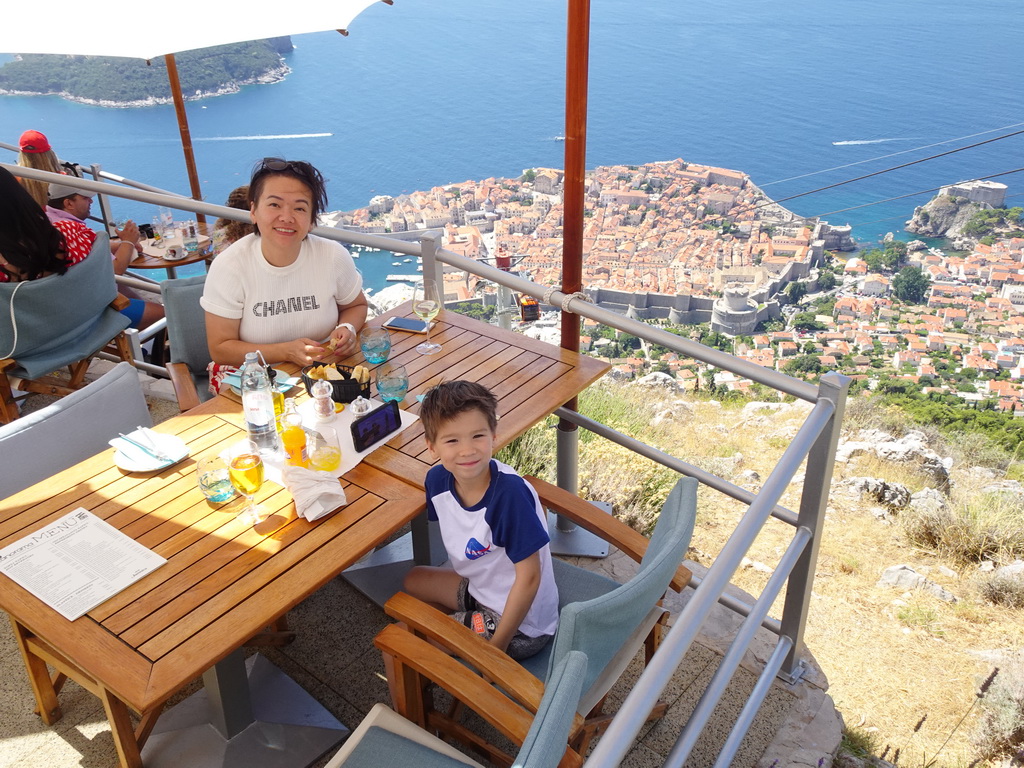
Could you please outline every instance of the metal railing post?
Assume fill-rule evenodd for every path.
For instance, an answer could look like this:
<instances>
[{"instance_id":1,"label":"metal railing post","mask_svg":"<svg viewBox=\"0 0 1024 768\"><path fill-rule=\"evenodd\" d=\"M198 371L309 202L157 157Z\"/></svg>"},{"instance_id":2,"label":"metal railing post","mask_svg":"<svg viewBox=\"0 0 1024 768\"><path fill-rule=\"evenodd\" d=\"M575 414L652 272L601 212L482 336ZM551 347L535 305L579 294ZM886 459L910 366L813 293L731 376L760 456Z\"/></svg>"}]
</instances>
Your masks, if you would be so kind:
<instances>
[{"instance_id":1,"label":"metal railing post","mask_svg":"<svg viewBox=\"0 0 1024 768\"><path fill-rule=\"evenodd\" d=\"M100 209L99 214L104 226L104 230L113 236L113 217L109 198L105 193L101 192L96 195ZM91 164L89 171L95 180L99 181L102 171L100 164Z\"/></svg>"},{"instance_id":2,"label":"metal railing post","mask_svg":"<svg viewBox=\"0 0 1024 768\"><path fill-rule=\"evenodd\" d=\"M800 678L800 656L803 652L803 639L824 519L833 472L835 455L845 408L846 395L851 379L838 373L828 373L821 377L819 386L820 398L835 403L835 409L827 426L822 431L808 455L797 525L808 528L812 535L811 543L804 551L789 577L781 622L781 635L792 639L793 643L779 675L791 683Z\"/></svg>"},{"instance_id":3,"label":"metal railing post","mask_svg":"<svg viewBox=\"0 0 1024 768\"><path fill-rule=\"evenodd\" d=\"M444 304L444 292L443 273L444 265L436 257L438 247L439 235L431 233L420 238L422 272L424 279L434 279L441 297L442 305Z\"/></svg>"}]
</instances>

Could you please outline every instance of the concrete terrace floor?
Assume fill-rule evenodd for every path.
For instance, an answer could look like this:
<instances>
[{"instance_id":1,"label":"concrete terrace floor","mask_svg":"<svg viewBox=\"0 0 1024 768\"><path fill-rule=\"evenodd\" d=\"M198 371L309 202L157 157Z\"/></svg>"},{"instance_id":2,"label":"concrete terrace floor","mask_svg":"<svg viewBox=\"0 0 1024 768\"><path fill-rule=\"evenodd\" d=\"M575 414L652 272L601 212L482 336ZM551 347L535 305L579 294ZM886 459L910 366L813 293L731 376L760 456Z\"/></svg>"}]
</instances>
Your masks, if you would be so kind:
<instances>
[{"instance_id":1,"label":"concrete terrace floor","mask_svg":"<svg viewBox=\"0 0 1024 768\"><path fill-rule=\"evenodd\" d=\"M247 654L258 652L288 674L343 723L353 729L376 702L389 702L380 653L372 644L373 637L390 621L381 609L341 578L336 578L289 613L289 623L297 638L286 647L247 649ZM52 728L46 727L33 712L34 702L9 624L4 622L0 637L0 768L65 768L113 768L118 763L102 704L72 681L61 692L63 718ZM794 687L775 682L733 765L738 766L828 766L839 740L841 721L826 693L827 683L812 658L805 679ZM663 698L669 705L665 719L645 727L622 765L632 768L662 765L676 738L713 675L741 618L719 605L664 691ZM756 673L771 652L770 635L762 628L686 766L711 766L756 679ZM615 551L601 561L575 557L572 561L623 582L636 566L629 558ZM642 653L609 695L606 711L614 713L642 670ZM148 382L148 396L157 422L177 411L167 399L166 382ZM665 603L675 618L693 592L689 588L681 595L672 594ZM200 688L197 679L175 701ZM320 768L330 759L330 752L312 765ZM704 569L691 563L696 574Z\"/></svg>"}]
</instances>

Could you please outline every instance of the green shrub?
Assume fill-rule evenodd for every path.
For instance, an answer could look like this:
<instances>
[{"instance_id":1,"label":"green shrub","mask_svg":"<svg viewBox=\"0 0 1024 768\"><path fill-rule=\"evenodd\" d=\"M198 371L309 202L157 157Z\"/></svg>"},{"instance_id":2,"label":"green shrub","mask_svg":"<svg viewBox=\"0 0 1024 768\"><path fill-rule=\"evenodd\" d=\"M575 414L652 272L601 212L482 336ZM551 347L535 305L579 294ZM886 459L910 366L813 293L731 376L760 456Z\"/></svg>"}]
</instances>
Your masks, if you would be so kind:
<instances>
[{"instance_id":1,"label":"green shrub","mask_svg":"<svg viewBox=\"0 0 1024 768\"><path fill-rule=\"evenodd\" d=\"M1019 653L1017 659L995 670L987 682L979 696L982 712L973 740L978 756L977 763L996 760L1000 758L1018 756L1024 745L1024 659Z\"/></svg>"}]
</instances>

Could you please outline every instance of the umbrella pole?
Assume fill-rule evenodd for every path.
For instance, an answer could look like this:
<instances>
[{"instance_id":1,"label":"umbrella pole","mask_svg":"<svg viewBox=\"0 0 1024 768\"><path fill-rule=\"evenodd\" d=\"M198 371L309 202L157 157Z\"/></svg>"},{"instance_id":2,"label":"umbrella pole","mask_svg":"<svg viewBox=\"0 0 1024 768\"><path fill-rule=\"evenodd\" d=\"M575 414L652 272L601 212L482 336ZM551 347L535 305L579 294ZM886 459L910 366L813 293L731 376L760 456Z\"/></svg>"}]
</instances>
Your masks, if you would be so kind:
<instances>
[{"instance_id":1,"label":"umbrella pole","mask_svg":"<svg viewBox=\"0 0 1024 768\"><path fill-rule=\"evenodd\" d=\"M571 294L582 290L582 277L587 109L590 11L590 0L569 0L567 34L565 156L562 279L562 293ZM569 351L579 352L580 317L573 313L563 312L561 316L561 346ZM566 405L575 410L575 399Z\"/></svg>"},{"instance_id":2,"label":"umbrella pole","mask_svg":"<svg viewBox=\"0 0 1024 768\"><path fill-rule=\"evenodd\" d=\"M202 195L197 172L190 133L174 54L165 54L165 60L169 82L176 112L183 151L193 199L197 201L202 201ZM196 213L196 219L200 224L205 225L206 221L204 214Z\"/></svg>"},{"instance_id":3,"label":"umbrella pole","mask_svg":"<svg viewBox=\"0 0 1024 768\"><path fill-rule=\"evenodd\" d=\"M562 293L574 294L582 289L583 236L584 228L585 176L590 10L590 0L568 0L566 72L565 173L563 181L564 200L562 275ZM555 515L554 525L549 525L551 553L565 555L603 557L608 555L607 543L562 516ZM578 489L578 426L564 419L559 419L556 441L557 485L575 494ZM561 347L574 352L579 352L581 322L579 315L563 311L561 315ZM564 405L570 410L577 410L577 397ZM610 506L605 505L606 511L611 512Z\"/></svg>"}]
</instances>

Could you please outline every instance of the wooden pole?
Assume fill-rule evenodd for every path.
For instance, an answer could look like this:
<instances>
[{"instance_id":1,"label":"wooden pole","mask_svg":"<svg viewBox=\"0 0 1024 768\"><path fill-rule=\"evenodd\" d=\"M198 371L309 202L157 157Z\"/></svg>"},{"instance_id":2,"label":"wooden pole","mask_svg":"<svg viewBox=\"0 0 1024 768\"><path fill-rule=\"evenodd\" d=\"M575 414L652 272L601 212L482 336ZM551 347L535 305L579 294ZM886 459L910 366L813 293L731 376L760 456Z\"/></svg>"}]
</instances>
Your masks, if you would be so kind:
<instances>
[{"instance_id":1,"label":"wooden pole","mask_svg":"<svg viewBox=\"0 0 1024 768\"><path fill-rule=\"evenodd\" d=\"M590 0L568 0L566 71L565 169L563 184L564 198L562 277L562 291L568 295L582 290L582 279L586 150L590 9ZM561 312L561 347L578 353L580 341L580 317L574 313ZM575 398L566 406L575 409Z\"/></svg>"},{"instance_id":2,"label":"wooden pole","mask_svg":"<svg viewBox=\"0 0 1024 768\"><path fill-rule=\"evenodd\" d=\"M165 54L167 73L176 112L181 140L192 196L197 201L202 201L202 194L199 182L187 117L174 54ZM206 219L204 214L196 213L196 220L205 229Z\"/></svg>"}]
</instances>

